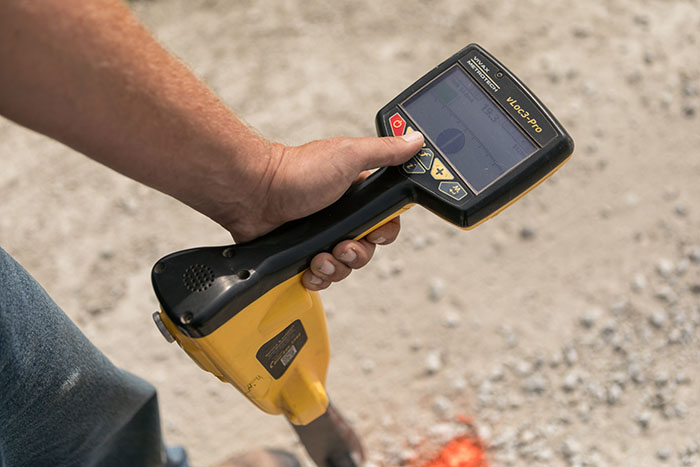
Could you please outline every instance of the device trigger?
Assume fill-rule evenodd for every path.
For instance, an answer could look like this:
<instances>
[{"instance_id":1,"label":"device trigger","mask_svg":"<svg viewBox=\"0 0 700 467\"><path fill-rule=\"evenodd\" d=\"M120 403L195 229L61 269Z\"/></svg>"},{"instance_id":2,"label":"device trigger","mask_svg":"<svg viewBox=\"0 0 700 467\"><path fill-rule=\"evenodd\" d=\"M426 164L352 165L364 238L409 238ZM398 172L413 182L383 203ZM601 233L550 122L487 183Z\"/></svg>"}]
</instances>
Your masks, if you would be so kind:
<instances>
[{"instance_id":1,"label":"device trigger","mask_svg":"<svg viewBox=\"0 0 700 467\"><path fill-rule=\"evenodd\" d=\"M166 327L161 318L159 310L152 314L152 317L158 329L168 343L171 343L175 341L175 339Z\"/></svg>"}]
</instances>

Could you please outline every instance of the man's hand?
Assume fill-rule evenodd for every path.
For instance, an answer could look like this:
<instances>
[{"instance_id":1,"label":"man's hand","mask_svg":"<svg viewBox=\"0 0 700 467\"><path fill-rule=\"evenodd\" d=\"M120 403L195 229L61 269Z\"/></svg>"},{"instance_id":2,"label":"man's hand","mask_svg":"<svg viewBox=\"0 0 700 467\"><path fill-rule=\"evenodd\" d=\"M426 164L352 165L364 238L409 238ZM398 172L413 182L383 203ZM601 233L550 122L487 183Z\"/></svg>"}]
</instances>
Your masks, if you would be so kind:
<instances>
[{"instance_id":1,"label":"man's hand","mask_svg":"<svg viewBox=\"0 0 700 467\"><path fill-rule=\"evenodd\" d=\"M271 161L261 183L256 184L258 190L252 193L251 205L247 210L237 205L228 206L230 193L224 192L215 197L214 211L206 213L230 231L236 241L247 241L265 233L288 221L309 215L333 203L347 190L352 183L369 175L369 169L403 163L420 150L424 141L421 133L415 132L402 137L368 138L335 138L311 142L296 148L273 144ZM398 217L358 241L347 240L337 245L331 253L321 253L312 260L310 270L305 273L302 279L305 286L313 290L320 290L348 276L351 270L363 267L372 258L376 244L387 244L393 242L399 233L400 222Z\"/></svg>"},{"instance_id":2,"label":"man's hand","mask_svg":"<svg viewBox=\"0 0 700 467\"><path fill-rule=\"evenodd\" d=\"M403 163L420 149L423 137L414 132L408 141L401 138L340 138L318 141L295 148L267 142L248 128L197 78L153 39L120 0L43 0L39 2L0 2L0 114L56 139L123 174L181 200L226 227L237 241L248 241L290 220L306 216L334 202L366 169ZM375 245L393 242L399 230L398 218L357 242L341 242L331 254L323 253L314 258L303 280L307 287L318 290L347 276L352 268L362 267L371 258Z\"/></svg>"}]
</instances>

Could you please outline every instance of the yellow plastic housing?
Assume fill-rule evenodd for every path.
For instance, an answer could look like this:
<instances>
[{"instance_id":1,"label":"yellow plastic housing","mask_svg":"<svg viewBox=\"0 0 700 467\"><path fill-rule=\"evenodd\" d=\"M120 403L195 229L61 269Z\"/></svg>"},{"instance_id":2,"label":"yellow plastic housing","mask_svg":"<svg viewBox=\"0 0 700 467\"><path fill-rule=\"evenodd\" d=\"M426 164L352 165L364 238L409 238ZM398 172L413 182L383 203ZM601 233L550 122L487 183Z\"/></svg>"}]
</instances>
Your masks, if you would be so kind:
<instances>
[{"instance_id":1,"label":"yellow plastic housing","mask_svg":"<svg viewBox=\"0 0 700 467\"><path fill-rule=\"evenodd\" d=\"M241 311L211 334L200 338L192 338L181 333L164 312L160 312L161 319L176 341L200 367L234 386L263 411L272 414L283 414L295 425L306 425L325 413L329 402L324 386L329 362L330 351L325 316L319 294L308 290L301 284L301 273L275 287ZM256 353L263 344L271 340L297 319L301 321L308 339L283 375L276 381L256 357Z\"/></svg>"}]
</instances>

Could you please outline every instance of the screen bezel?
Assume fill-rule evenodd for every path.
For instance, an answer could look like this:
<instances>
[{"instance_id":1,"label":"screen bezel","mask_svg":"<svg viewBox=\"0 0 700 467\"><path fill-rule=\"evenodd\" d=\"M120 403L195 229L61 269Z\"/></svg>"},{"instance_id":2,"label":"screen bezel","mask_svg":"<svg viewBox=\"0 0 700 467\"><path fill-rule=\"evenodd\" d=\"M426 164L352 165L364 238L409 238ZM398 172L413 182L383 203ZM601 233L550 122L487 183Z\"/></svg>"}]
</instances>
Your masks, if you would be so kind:
<instances>
[{"instance_id":1,"label":"screen bezel","mask_svg":"<svg viewBox=\"0 0 700 467\"><path fill-rule=\"evenodd\" d=\"M450 66L427 82L400 102L398 106L403 113L408 117L424 137L441 156L446 163L452 168L467 185L472 192L476 195L483 192L505 177L514 170L526 161L533 157L543 147L526 132L522 128L501 106L483 87L478 81L473 78L459 62L455 62L452 66ZM455 67L459 68L462 73L478 87L486 98L490 100L495 107L511 122L515 129L519 132L535 146L535 150L504 172L481 189L477 190L473 187L468 178L460 171L456 167L446 155L441 151L436 143L421 127L415 120L411 113L403 105L412 99L435 81L451 71Z\"/></svg>"}]
</instances>

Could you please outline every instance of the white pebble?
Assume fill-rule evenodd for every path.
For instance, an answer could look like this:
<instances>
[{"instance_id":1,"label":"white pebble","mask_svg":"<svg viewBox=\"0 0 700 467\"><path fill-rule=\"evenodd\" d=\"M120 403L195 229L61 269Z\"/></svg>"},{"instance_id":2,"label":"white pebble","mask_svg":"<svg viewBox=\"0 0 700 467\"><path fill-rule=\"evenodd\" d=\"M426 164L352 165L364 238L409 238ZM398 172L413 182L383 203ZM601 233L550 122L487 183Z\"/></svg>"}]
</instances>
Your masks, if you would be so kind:
<instances>
[{"instance_id":1,"label":"white pebble","mask_svg":"<svg viewBox=\"0 0 700 467\"><path fill-rule=\"evenodd\" d=\"M669 278L673 274L674 270L674 266L672 262L667 259L663 258L658 261L656 266L656 270L659 275L664 278Z\"/></svg>"},{"instance_id":2,"label":"white pebble","mask_svg":"<svg viewBox=\"0 0 700 467\"><path fill-rule=\"evenodd\" d=\"M429 375L433 375L441 370L443 365L441 353L438 351L431 351L426 356L425 363L425 367L426 371Z\"/></svg>"},{"instance_id":3,"label":"white pebble","mask_svg":"<svg viewBox=\"0 0 700 467\"><path fill-rule=\"evenodd\" d=\"M635 422L644 430L645 430L649 427L651 420L652 414L648 411L643 411L643 412L635 414L634 417Z\"/></svg>"},{"instance_id":4,"label":"white pebble","mask_svg":"<svg viewBox=\"0 0 700 467\"><path fill-rule=\"evenodd\" d=\"M666 322L668 318L667 313L663 310L657 310L650 315L649 320L650 324L654 327L658 329L662 328Z\"/></svg>"},{"instance_id":5,"label":"white pebble","mask_svg":"<svg viewBox=\"0 0 700 467\"><path fill-rule=\"evenodd\" d=\"M580 377L577 372L571 371L565 375L562 387L566 392L571 392L576 389L580 382Z\"/></svg>"},{"instance_id":6,"label":"white pebble","mask_svg":"<svg viewBox=\"0 0 700 467\"><path fill-rule=\"evenodd\" d=\"M438 417L442 418L446 418L450 416L452 408L452 404L449 399L442 395L438 395L433 399L432 408L434 412Z\"/></svg>"},{"instance_id":7,"label":"white pebble","mask_svg":"<svg viewBox=\"0 0 700 467\"><path fill-rule=\"evenodd\" d=\"M456 312L451 310L446 312L443 316L442 323L446 328L454 328L458 327L461 321L461 316Z\"/></svg>"},{"instance_id":8,"label":"white pebble","mask_svg":"<svg viewBox=\"0 0 700 467\"><path fill-rule=\"evenodd\" d=\"M655 297L662 301L669 303L674 303L677 299L677 297L673 290L667 285L662 285L655 290Z\"/></svg>"},{"instance_id":9,"label":"white pebble","mask_svg":"<svg viewBox=\"0 0 700 467\"><path fill-rule=\"evenodd\" d=\"M561 448L561 451L564 457L568 459L579 454L581 450L581 447L579 442L571 438L568 438L563 441Z\"/></svg>"},{"instance_id":10,"label":"white pebble","mask_svg":"<svg viewBox=\"0 0 700 467\"><path fill-rule=\"evenodd\" d=\"M564 349L564 358L567 365L571 366L577 363L578 361L578 354L576 350L572 347L569 346Z\"/></svg>"},{"instance_id":11,"label":"white pebble","mask_svg":"<svg viewBox=\"0 0 700 467\"><path fill-rule=\"evenodd\" d=\"M444 281L441 279L436 277L431 280L429 286L428 296L430 300L436 302L442 298L444 294L444 290L445 286Z\"/></svg>"},{"instance_id":12,"label":"white pebble","mask_svg":"<svg viewBox=\"0 0 700 467\"><path fill-rule=\"evenodd\" d=\"M689 253L688 256L691 261L698 263L700 263L700 246L695 246L691 248Z\"/></svg>"},{"instance_id":13,"label":"white pebble","mask_svg":"<svg viewBox=\"0 0 700 467\"><path fill-rule=\"evenodd\" d=\"M453 391L458 394L462 393L466 390L468 386L468 382L465 378L459 377L453 381L452 386Z\"/></svg>"},{"instance_id":14,"label":"white pebble","mask_svg":"<svg viewBox=\"0 0 700 467\"><path fill-rule=\"evenodd\" d=\"M607 402L610 406L616 404L619 400L622 394L622 389L620 385L614 383L608 387L607 394Z\"/></svg>"},{"instance_id":15,"label":"white pebble","mask_svg":"<svg viewBox=\"0 0 700 467\"><path fill-rule=\"evenodd\" d=\"M672 452L670 448L665 447L660 449L656 452L656 457L661 460L668 460L671 456Z\"/></svg>"},{"instance_id":16,"label":"white pebble","mask_svg":"<svg viewBox=\"0 0 700 467\"><path fill-rule=\"evenodd\" d=\"M361 367L362 371L366 374L372 373L375 369L376 365L374 361L369 359L365 359L362 363Z\"/></svg>"},{"instance_id":17,"label":"white pebble","mask_svg":"<svg viewBox=\"0 0 700 467\"><path fill-rule=\"evenodd\" d=\"M524 360L521 360L516 364L514 369L517 374L521 376L526 376L532 372L533 371L533 367L532 366L528 361Z\"/></svg>"},{"instance_id":18,"label":"white pebble","mask_svg":"<svg viewBox=\"0 0 700 467\"><path fill-rule=\"evenodd\" d=\"M595 323L603 313L600 308L594 308L589 310L581 317L579 321L582 326L587 329L591 329L595 324Z\"/></svg>"},{"instance_id":19,"label":"white pebble","mask_svg":"<svg viewBox=\"0 0 700 467\"><path fill-rule=\"evenodd\" d=\"M632 280L631 286L633 291L639 292L644 290L647 286L647 281L644 275L640 273L636 273Z\"/></svg>"},{"instance_id":20,"label":"white pebble","mask_svg":"<svg viewBox=\"0 0 700 467\"><path fill-rule=\"evenodd\" d=\"M543 376L539 375L533 375L525 380L522 387L524 391L528 393L541 394L545 392L547 384L547 380Z\"/></svg>"}]
</instances>

